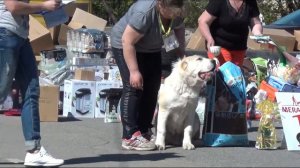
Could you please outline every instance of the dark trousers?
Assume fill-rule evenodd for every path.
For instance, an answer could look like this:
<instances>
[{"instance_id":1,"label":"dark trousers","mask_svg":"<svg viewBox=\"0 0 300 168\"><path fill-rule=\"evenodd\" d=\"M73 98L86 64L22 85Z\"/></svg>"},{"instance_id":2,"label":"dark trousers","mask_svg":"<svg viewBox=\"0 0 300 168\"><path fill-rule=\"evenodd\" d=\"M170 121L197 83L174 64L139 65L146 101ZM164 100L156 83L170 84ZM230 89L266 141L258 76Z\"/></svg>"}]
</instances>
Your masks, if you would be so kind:
<instances>
[{"instance_id":1,"label":"dark trousers","mask_svg":"<svg viewBox=\"0 0 300 168\"><path fill-rule=\"evenodd\" d=\"M112 51L120 72L122 78L123 86L123 91L120 104L121 103L120 107L121 111L121 116L123 128L123 133L122 138L130 139L132 135L135 131L140 131L145 134L153 126L151 124L157 102L158 91L160 87L161 77L161 52L149 53L137 53L136 55L139 69L144 81L143 86L143 90L139 90L134 88L130 86L130 75L129 70L125 61L122 49L113 48Z\"/></svg>"}]
</instances>

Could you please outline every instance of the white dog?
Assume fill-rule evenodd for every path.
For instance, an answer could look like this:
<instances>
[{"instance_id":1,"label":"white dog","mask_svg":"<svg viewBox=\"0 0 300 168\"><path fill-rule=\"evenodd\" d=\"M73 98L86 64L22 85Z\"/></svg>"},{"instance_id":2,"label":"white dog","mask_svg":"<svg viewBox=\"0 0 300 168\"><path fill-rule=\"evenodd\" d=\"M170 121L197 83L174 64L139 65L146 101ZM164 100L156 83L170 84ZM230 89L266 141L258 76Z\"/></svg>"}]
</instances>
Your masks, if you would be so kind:
<instances>
[{"instance_id":1,"label":"white dog","mask_svg":"<svg viewBox=\"0 0 300 168\"><path fill-rule=\"evenodd\" d=\"M199 118L195 112L197 105L200 90L205 87L206 83L211 77L215 68L215 61L213 60L196 55L192 56L186 57L178 61L173 65L173 69L170 75L165 80L164 84L161 86L158 97L159 112L158 112L156 145L159 150L164 150L166 145L166 144L175 145L182 145L183 149L190 150L195 148L192 142L193 139L199 139L200 133L200 123Z\"/></svg>"}]
</instances>

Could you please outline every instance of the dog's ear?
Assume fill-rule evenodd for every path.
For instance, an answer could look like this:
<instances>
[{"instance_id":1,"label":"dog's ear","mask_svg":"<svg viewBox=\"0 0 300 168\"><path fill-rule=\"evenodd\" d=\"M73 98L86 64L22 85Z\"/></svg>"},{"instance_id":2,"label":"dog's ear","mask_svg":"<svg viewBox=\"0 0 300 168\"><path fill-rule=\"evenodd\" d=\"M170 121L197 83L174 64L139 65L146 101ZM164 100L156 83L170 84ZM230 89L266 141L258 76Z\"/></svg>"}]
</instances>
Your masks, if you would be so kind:
<instances>
[{"instance_id":1,"label":"dog's ear","mask_svg":"<svg viewBox=\"0 0 300 168\"><path fill-rule=\"evenodd\" d=\"M187 61L184 60L182 61L180 67L181 65L181 69L185 71L187 69L188 65Z\"/></svg>"}]
</instances>

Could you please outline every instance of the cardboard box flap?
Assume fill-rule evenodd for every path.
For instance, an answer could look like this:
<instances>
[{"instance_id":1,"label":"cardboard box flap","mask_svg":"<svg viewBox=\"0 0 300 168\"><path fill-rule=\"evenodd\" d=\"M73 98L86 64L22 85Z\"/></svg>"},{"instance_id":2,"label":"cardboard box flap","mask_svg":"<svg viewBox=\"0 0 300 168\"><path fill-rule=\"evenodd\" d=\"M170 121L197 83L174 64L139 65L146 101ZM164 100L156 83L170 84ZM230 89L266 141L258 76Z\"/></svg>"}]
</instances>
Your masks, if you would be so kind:
<instances>
[{"instance_id":1,"label":"cardboard box flap","mask_svg":"<svg viewBox=\"0 0 300 168\"><path fill-rule=\"evenodd\" d=\"M78 8L76 8L75 12L71 21L71 22L75 22L80 23L87 27L87 28L94 29L98 29L102 31L104 31L105 27L106 27L107 21L103 19L82 10Z\"/></svg>"},{"instance_id":2,"label":"cardboard box flap","mask_svg":"<svg viewBox=\"0 0 300 168\"><path fill-rule=\"evenodd\" d=\"M276 29L264 28L263 30L263 34L274 35L285 37L289 37L293 38L294 36L285 30L280 29Z\"/></svg>"},{"instance_id":3,"label":"cardboard box flap","mask_svg":"<svg viewBox=\"0 0 300 168\"><path fill-rule=\"evenodd\" d=\"M40 89L39 108L40 121L58 121L58 114L59 96L59 86L51 85L47 85L49 86L41 86Z\"/></svg>"},{"instance_id":4,"label":"cardboard box flap","mask_svg":"<svg viewBox=\"0 0 300 168\"><path fill-rule=\"evenodd\" d=\"M297 43L295 47L296 50L300 50L300 30L294 30L294 33L295 39Z\"/></svg>"},{"instance_id":5,"label":"cardboard box flap","mask_svg":"<svg viewBox=\"0 0 300 168\"><path fill-rule=\"evenodd\" d=\"M59 34L58 37L58 44L61 45L66 45L67 43L67 34L68 30L70 30L72 29L68 26L64 24L62 24L60 28Z\"/></svg>"},{"instance_id":6,"label":"cardboard box flap","mask_svg":"<svg viewBox=\"0 0 300 168\"><path fill-rule=\"evenodd\" d=\"M85 25L83 24L75 21L71 21L68 25L71 29L79 29L83 27Z\"/></svg>"},{"instance_id":7,"label":"cardboard box flap","mask_svg":"<svg viewBox=\"0 0 300 168\"><path fill-rule=\"evenodd\" d=\"M46 28L36 19L32 16L30 14L29 19L30 17L29 23L30 27L29 32L29 37L30 41L36 40L37 39L41 37L42 36L46 35L46 34L51 32Z\"/></svg>"},{"instance_id":8,"label":"cardboard box flap","mask_svg":"<svg viewBox=\"0 0 300 168\"><path fill-rule=\"evenodd\" d=\"M29 37L30 41L34 54L39 55L41 50L50 50L54 48L53 41L49 30L45 27L36 19L32 16L30 16L29 24L29 34L28 39Z\"/></svg>"},{"instance_id":9,"label":"cardboard box flap","mask_svg":"<svg viewBox=\"0 0 300 168\"><path fill-rule=\"evenodd\" d=\"M270 36L275 43L286 48L287 52L291 52L294 50L295 40L295 36L294 36L290 33L284 30L278 29L263 28L263 34L266 35ZM257 43L253 40L251 40L248 36L248 47L255 50L272 50L272 48L270 48L268 44L261 44ZM251 31L250 33L249 31L249 35L252 35Z\"/></svg>"}]
</instances>

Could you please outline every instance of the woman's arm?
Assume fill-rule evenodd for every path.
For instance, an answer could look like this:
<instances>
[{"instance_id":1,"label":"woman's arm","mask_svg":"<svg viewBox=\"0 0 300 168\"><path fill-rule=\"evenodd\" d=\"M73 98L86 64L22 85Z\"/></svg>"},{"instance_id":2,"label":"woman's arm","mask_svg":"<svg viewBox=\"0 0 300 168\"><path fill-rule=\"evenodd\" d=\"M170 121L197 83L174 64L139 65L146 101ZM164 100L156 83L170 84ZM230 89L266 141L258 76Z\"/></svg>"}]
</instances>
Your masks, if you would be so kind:
<instances>
[{"instance_id":1,"label":"woman's arm","mask_svg":"<svg viewBox=\"0 0 300 168\"><path fill-rule=\"evenodd\" d=\"M251 23L250 27L251 25L252 34L255 35L262 35L263 33L263 28L260 20L258 16L256 17L251 18Z\"/></svg>"},{"instance_id":2,"label":"woman's arm","mask_svg":"<svg viewBox=\"0 0 300 168\"><path fill-rule=\"evenodd\" d=\"M61 0L47 0L41 3L33 4L20 1L16 0L4 0L5 5L8 11L9 11L14 15L25 15L34 13L39 12L44 10L48 11L52 11L59 7L61 2Z\"/></svg>"},{"instance_id":3,"label":"woman's arm","mask_svg":"<svg viewBox=\"0 0 300 168\"><path fill-rule=\"evenodd\" d=\"M127 25L123 34L122 39L123 50L124 58L129 70L130 74L130 85L135 88L140 89L142 89L143 85L143 80L139 70L136 56L136 52L135 45L143 36L143 35L139 33L134 29L131 26Z\"/></svg>"},{"instance_id":4,"label":"woman's arm","mask_svg":"<svg viewBox=\"0 0 300 168\"><path fill-rule=\"evenodd\" d=\"M203 35L207 42L207 48L211 47L209 46L214 46L215 44L213 43L215 43L210 31L210 26L212 23L216 18L216 17L210 14L205 10L198 19L198 27L200 31L201 34Z\"/></svg>"}]
</instances>

